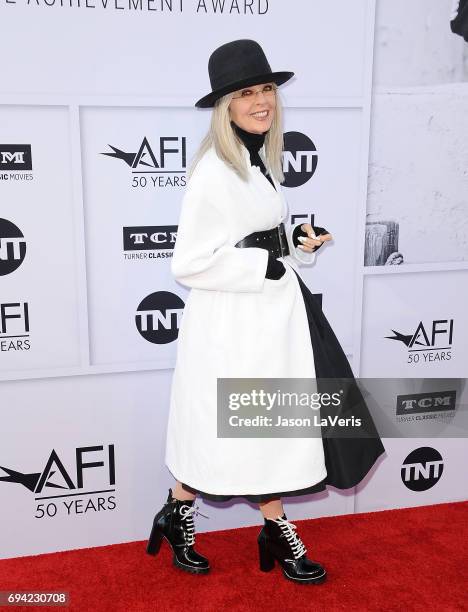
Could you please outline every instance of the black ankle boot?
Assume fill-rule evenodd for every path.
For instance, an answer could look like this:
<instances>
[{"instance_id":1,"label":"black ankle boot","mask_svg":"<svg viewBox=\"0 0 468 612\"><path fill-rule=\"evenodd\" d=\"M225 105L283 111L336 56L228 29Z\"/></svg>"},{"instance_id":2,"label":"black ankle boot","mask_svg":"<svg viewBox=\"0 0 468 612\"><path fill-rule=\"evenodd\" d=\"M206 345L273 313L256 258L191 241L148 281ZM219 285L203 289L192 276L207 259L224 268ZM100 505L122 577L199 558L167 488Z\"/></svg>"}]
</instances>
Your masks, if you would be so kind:
<instances>
[{"instance_id":1,"label":"black ankle boot","mask_svg":"<svg viewBox=\"0 0 468 612\"><path fill-rule=\"evenodd\" d=\"M287 520L284 514L276 519L264 519L264 525L258 537L260 570L266 572L271 571L274 567L276 559L281 566L285 577L294 581L307 584L318 584L324 582L326 578L326 569L317 562L309 560L306 556L306 549L298 534L294 532L296 526Z\"/></svg>"},{"instance_id":2,"label":"black ankle boot","mask_svg":"<svg viewBox=\"0 0 468 612\"><path fill-rule=\"evenodd\" d=\"M210 570L208 559L197 553L193 548L195 541L195 531L193 517L193 513L200 514L194 504L194 500L178 500L172 497L172 489L169 489L169 493L166 503L154 518L153 525L147 547L147 554L156 555L159 551L163 537L167 540L174 554L173 561L174 565L188 572L199 574L206 574Z\"/></svg>"}]
</instances>

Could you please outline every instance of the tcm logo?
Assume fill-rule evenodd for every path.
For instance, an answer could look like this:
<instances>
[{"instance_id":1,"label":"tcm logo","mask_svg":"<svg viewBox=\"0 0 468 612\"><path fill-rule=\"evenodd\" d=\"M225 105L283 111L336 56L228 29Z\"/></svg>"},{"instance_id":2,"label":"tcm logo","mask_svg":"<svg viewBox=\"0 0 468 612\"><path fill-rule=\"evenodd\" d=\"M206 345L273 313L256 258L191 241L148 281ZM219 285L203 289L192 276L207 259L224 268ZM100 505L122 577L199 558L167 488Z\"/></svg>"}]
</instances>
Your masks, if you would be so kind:
<instances>
[{"instance_id":1,"label":"tcm logo","mask_svg":"<svg viewBox=\"0 0 468 612\"><path fill-rule=\"evenodd\" d=\"M26 242L22 233L16 225L5 219L0 219L0 276L10 274L18 268L24 260L26 252Z\"/></svg>"},{"instance_id":2,"label":"tcm logo","mask_svg":"<svg viewBox=\"0 0 468 612\"><path fill-rule=\"evenodd\" d=\"M450 411L455 411L456 403L456 390L448 391L402 395L397 396L396 415L415 414L436 413Z\"/></svg>"},{"instance_id":3,"label":"tcm logo","mask_svg":"<svg viewBox=\"0 0 468 612\"><path fill-rule=\"evenodd\" d=\"M170 292L160 291L151 294L144 298L138 307L135 319L136 327L143 338L148 341L157 344L167 344L177 339L182 315L185 304L180 297Z\"/></svg>"},{"instance_id":4,"label":"tcm logo","mask_svg":"<svg viewBox=\"0 0 468 612\"><path fill-rule=\"evenodd\" d=\"M427 490L431 488L438 482L442 475L444 466L442 456L436 449L429 447L421 447L411 452L404 461L401 470L401 477L404 484L408 489L418 492Z\"/></svg>"},{"instance_id":5,"label":"tcm logo","mask_svg":"<svg viewBox=\"0 0 468 612\"><path fill-rule=\"evenodd\" d=\"M0 146L0 172L7 170L32 170L32 166L31 145L20 145L4 144Z\"/></svg>"},{"instance_id":6,"label":"tcm logo","mask_svg":"<svg viewBox=\"0 0 468 612\"><path fill-rule=\"evenodd\" d=\"M448 319L444 320L433 320L429 325L425 325L421 320L415 330L409 334L404 334L392 328L393 336L386 336L385 338L398 341L405 345L408 350L408 359L407 363L426 363L436 361L447 361L451 360L451 350L453 342L454 324L454 319Z\"/></svg>"},{"instance_id":7,"label":"tcm logo","mask_svg":"<svg viewBox=\"0 0 468 612\"><path fill-rule=\"evenodd\" d=\"M160 137L156 147L152 148L145 136L137 152L128 152L111 145L112 152L106 152L102 154L122 161L130 167L133 175L132 182L132 187L184 187L186 183L186 168L187 162L186 137L172 136Z\"/></svg>"},{"instance_id":8,"label":"tcm logo","mask_svg":"<svg viewBox=\"0 0 468 612\"><path fill-rule=\"evenodd\" d=\"M171 257L175 243L177 234L177 225L169 226L149 226L123 227L123 246L125 259L155 259Z\"/></svg>"},{"instance_id":9,"label":"tcm logo","mask_svg":"<svg viewBox=\"0 0 468 612\"><path fill-rule=\"evenodd\" d=\"M113 510L116 506L114 495L106 495L115 492L115 455L114 444L110 444L106 447L102 445L79 447L75 449L73 469L67 469L56 451L52 450L44 466L40 471L29 473L20 472L9 467L0 466L6 476L0 476L0 481L8 483L21 485L33 493L36 501L53 499L58 501L37 504L35 518L53 517L59 513L68 515L85 513L91 511ZM88 497L85 500L79 497Z\"/></svg>"},{"instance_id":10,"label":"tcm logo","mask_svg":"<svg viewBox=\"0 0 468 612\"><path fill-rule=\"evenodd\" d=\"M306 183L314 174L318 163L317 152L315 145L309 137L302 133L293 131L284 133L283 169L285 180L282 186L289 187L297 187Z\"/></svg>"}]
</instances>

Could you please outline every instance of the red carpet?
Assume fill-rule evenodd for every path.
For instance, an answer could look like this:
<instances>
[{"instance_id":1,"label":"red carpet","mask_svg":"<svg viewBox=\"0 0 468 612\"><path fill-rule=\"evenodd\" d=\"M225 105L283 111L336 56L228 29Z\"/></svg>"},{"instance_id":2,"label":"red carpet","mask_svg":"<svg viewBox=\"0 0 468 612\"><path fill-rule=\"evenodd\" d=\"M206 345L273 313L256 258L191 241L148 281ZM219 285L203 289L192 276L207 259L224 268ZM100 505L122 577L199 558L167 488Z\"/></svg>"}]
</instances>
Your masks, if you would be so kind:
<instances>
[{"instance_id":1,"label":"red carpet","mask_svg":"<svg viewBox=\"0 0 468 612\"><path fill-rule=\"evenodd\" d=\"M151 557L145 553L145 542L140 542L11 559L0 561L0 590L16 589L65 590L70 593L71 603L68 609L106 611L173 611L193 609L198 611L251 610L285 611L312 610L322 611L345 610L457 611L468 610L468 501L415 508L297 521L298 531L308 550L308 556L324 564L328 572L328 581L321 585L298 585L283 578L278 565L268 574L261 573L258 568L256 537L260 526L197 535L197 548L211 560L212 572L205 576L187 574L173 567L169 546L164 541L159 556ZM31 610L31 607L11 607L12 610ZM58 610L67 608L40 607L41 610Z\"/></svg>"}]
</instances>

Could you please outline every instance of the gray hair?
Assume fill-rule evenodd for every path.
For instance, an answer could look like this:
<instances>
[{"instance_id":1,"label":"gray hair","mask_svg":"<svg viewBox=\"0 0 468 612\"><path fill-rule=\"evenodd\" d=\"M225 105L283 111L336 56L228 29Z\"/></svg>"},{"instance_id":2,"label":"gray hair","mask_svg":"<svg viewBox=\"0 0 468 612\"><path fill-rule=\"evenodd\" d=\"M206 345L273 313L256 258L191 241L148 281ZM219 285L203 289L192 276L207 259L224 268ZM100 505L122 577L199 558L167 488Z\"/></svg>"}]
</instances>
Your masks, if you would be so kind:
<instances>
[{"instance_id":1,"label":"gray hair","mask_svg":"<svg viewBox=\"0 0 468 612\"><path fill-rule=\"evenodd\" d=\"M228 108L234 94L234 91L222 97L216 101L212 112L209 131L203 139L191 163L188 174L189 180L197 164L208 149L213 145L218 156L226 163L245 181L248 177L248 169L247 164L242 154L241 141L232 128ZM267 168L280 184L285 180L282 168L283 135L282 124L282 104L278 89L276 89L276 108L271 126L265 137L265 152Z\"/></svg>"}]
</instances>

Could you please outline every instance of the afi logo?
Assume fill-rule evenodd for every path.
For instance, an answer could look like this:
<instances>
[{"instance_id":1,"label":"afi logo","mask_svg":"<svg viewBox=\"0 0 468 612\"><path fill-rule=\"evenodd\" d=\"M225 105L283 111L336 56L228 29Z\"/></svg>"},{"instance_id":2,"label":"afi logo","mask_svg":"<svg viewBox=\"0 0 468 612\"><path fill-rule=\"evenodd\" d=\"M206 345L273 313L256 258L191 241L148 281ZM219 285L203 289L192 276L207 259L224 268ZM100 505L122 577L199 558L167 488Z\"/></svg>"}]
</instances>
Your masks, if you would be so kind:
<instances>
[{"instance_id":1,"label":"afi logo","mask_svg":"<svg viewBox=\"0 0 468 612\"><path fill-rule=\"evenodd\" d=\"M442 475L444 466L442 457L436 449L429 447L421 447L411 452L404 461L401 470L401 477L403 482L408 489L419 492L427 490L433 487L439 480Z\"/></svg>"},{"instance_id":2,"label":"afi logo","mask_svg":"<svg viewBox=\"0 0 468 612\"><path fill-rule=\"evenodd\" d=\"M157 172L167 171L176 172L186 168L186 137L170 136L165 137L160 137L157 149L158 155L155 154L145 136L137 152L126 152L111 145L109 145L113 152L101 153L104 155L122 160L135 171Z\"/></svg>"},{"instance_id":3,"label":"afi logo","mask_svg":"<svg viewBox=\"0 0 468 612\"><path fill-rule=\"evenodd\" d=\"M0 468L9 475L0 477L0 481L21 484L35 494L60 490L68 490L83 489L86 471L99 469L106 479L106 485L115 486L115 465L114 444L109 444L106 451L102 445L98 446L78 447L75 454L75 472L72 474L68 472L56 451L53 449L44 467L40 472L30 473L23 473L0 465ZM101 452L101 461L88 461L87 453Z\"/></svg>"},{"instance_id":4,"label":"afi logo","mask_svg":"<svg viewBox=\"0 0 468 612\"><path fill-rule=\"evenodd\" d=\"M177 339L182 315L185 304L180 297L170 292L164 291L160 291L151 294L144 298L138 307L135 319L136 325L139 332L144 339L155 344L167 344Z\"/></svg>"},{"instance_id":5,"label":"afi logo","mask_svg":"<svg viewBox=\"0 0 468 612\"><path fill-rule=\"evenodd\" d=\"M28 302L19 303L0 303L0 334L7 334L11 337L23 333L29 333L29 311Z\"/></svg>"},{"instance_id":6,"label":"afi logo","mask_svg":"<svg viewBox=\"0 0 468 612\"><path fill-rule=\"evenodd\" d=\"M414 332L406 335L392 329L394 336L387 336L386 338L399 341L406 345L410 349L417 350L423 347L428 349L437 348L451 348L453 337L453 319L448 320L433 320L427 330L422 321L417 326ZM445 345L436 347L436 342Z\"/></svg>"},{"instance_id":7,"label":"afi logo","mask_svg":"<svg viewBox=\"0 0 468 612\"><path fill-rule=\"evenodd\" d=\"M297 187L306 183L314 175L317 165L317 151L315 145L309 137L302 133L298 132L286 132L284 136L283 169L285 180L282 186L291 187Z\"/></svg>"}]
</instances>

